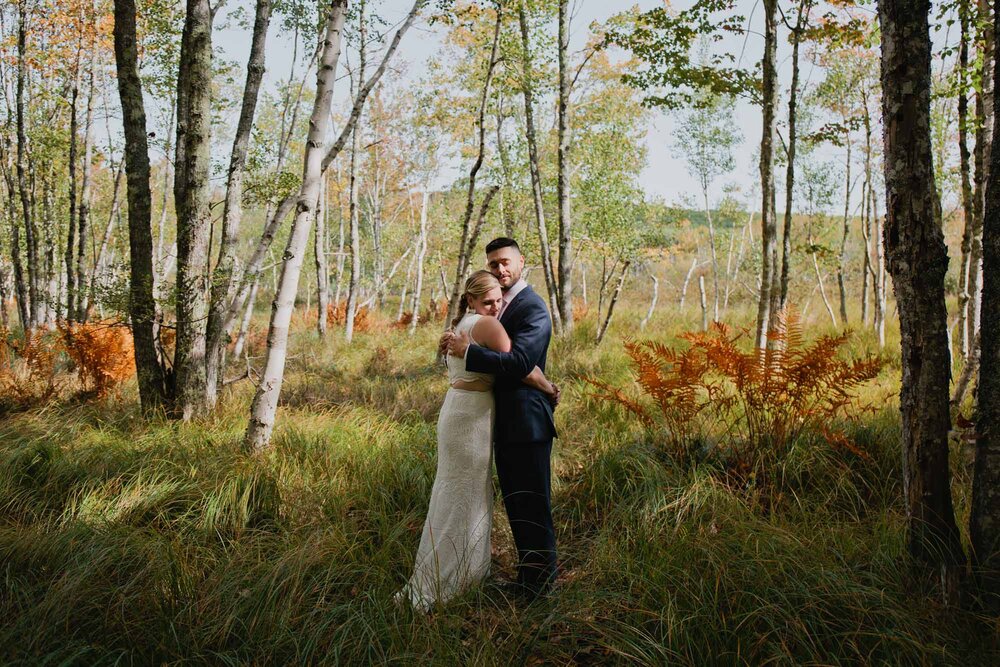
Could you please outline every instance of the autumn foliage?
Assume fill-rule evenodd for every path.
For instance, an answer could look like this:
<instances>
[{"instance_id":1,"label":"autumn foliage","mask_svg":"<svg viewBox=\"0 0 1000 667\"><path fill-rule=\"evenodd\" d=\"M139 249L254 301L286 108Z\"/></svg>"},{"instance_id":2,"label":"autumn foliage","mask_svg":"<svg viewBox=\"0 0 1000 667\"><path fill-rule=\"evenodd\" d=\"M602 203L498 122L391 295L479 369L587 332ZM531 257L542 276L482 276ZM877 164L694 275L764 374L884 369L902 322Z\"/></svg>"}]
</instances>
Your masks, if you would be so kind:
<instances>
[{"instance_id":1,"label":"autumn foliage","mask_svg":"<svg viewBox=\"0 0 1000 667\"><path fill-rule=\"evenodd\" d=\"M22 340L14 338L6 329L0 328L0 412L30 408L47 401L57 392L56 366L60 349L60 341L49 332L38 330L29 331Z\"/></svg>"},{"instance_id":2,"label":"autumn foliage","mask_svg":"<svg viewBox=\"0 0 1000 667\"><path fill-rule=\"evenodd\" d=\"M99 397L103 397L123 382L135 374L134 352L132 334L128 327L116 323L95 322L78 324L60 323L58 327L68 356L74 361L80 381Z\"/></svg>"},{"instance_id":3,"label":"autumn foliage","mask_svg":"<svg viewBox=\"0 0 1000 667\"><path fill-rule=\"evenodd\" d=\"M332 327L345 325L346 321L347 302L343 301L336 304L331 303L327 305L327 325ZM354 326L354 332L366 332L372 329L373 323L370 310L364 306L360 306L355 313Z\"/></svg>"},{"instance_id":4,"label":"autumn foliage","mask_svg":"<svg viewBox=\"0 0 1000 667\"><path fill-rule=\"evenodd\" d=\"M842 358L841 351L851 334L825 335L806 345L797 321L790 317L780 330L771 334L772 350L744 349L741 340L750 336L745 332L736 333L719 322L709 331L683 334L688 347L672 347L651 341L630 341L625 343L639 390L632 393L593 379L587 381L600 390L599 397L612 400L635 415L649 431L654 432L668 455L680 464L690 463L700 448L711 442L726 464L727 472L765 486L802 436L810 434L865 459L868 455L849 441L835 424L869 409L858 396L857 389L877 376L884 363L879 357L868 356L852 360Z\"/></svg>"}]
</instances>

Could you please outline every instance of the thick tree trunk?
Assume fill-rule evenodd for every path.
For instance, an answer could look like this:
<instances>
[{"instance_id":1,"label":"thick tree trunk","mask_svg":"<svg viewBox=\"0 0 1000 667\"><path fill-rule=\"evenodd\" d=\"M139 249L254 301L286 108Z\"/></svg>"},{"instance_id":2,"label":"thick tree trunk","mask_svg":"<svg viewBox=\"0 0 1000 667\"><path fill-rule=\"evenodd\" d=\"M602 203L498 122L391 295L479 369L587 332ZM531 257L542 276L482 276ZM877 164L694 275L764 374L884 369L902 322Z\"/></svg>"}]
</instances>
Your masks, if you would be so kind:
<instances>
[{"instance_id":1,"label":"thick tree trunk","mask_svg":"<svg viewBox=\"0 0 1000 667\"><path fill-rule=\"evenodd\" d=\"M206 331L208 282L207 278L211 215L209 204L209 162L211 117L212 50L211 35L213 15L208 0L188 0L181 44L177 100L177 128L174 185L174 198L177 217L177 280L176 297L177 331L174 365L176 374L178 415L185 420L206 410Z\"/></svg>"},{"instance_id":2,"label":"thick tree trunk","mask_svg":"<svg viewBox=\"0 0 1000 667\"><path fill-rule=\"evenodd\" d=\"M272 314L268 332L267 347L264 371L252 404L250 419L245 438L245 445L250 451L259 452L266 448L270 443L283 376L287 351L288 329L293 311L299 278L320 189L322 148L329 123L333 89L340 52L344 22L347 9L347 0L333 0L328 7L325 19L325 36L318 69L315 102L311 116L303 161L303 176L295 217L285 251L279 286L272 307Z\"/></svg>"},{"instance_id":3,"label":"thick tree trunk","mask_svg":"<svg viewBox=\"0 0 1000 667\"><path fill-rule=\"evenodd\" d=\"M550 304L550 310L555 324L560 318L559 298L545 218L541 175L534 118L534 76L526 12L523 0L519 4L519 22L521 38L522 74L522 89L525 111L525 130L529 161L529 169L532 186L532 194L537 234L539 238L540 258Z\"/></svg>"},{"instance_id":4,"label":"thick tree trunk","mask_svg":"<svg viewBox=\"0 0 1000 667\"><path fill-rule=\"evenodd\" d=\"M234 296L237 278L237 255L238 235L242 214L243 180L252 127L261 84L265 69L265 45L271 14L272 0L257 0L246 78L238 123L232 147L228 172L218 259L212 276L211 295L206 331L206 361L205 406L209 411L214 408L223 374L222 362L229 335L225 328L226 311Z\"/></svg>"},{"instance_id":5,"label":"thick tree trunk","mask_svg":"<svg viewBox=\"0 0 1000 667\"><path fill-rule=\"evenodd\" d=\"M558 99L558 174L557 187L559 212L558 304L560 316L556 319L557 331L562 332L572 331L573 326L572 295L572 222L570 206L569 179L570 175L569 154L569 114L570 78L568 70L569 32L569 0L559 0L558 17L559 31L558 66L559 92Z\"/></svg>"},{"instance_id":6,"label":"thick tree trunk","mask_svg":"<svg viewBox=\"0 0 1000 667\"><path fill-rule=\"evenodd\" d=\"M141 84L138 68L138 52L136 34L136 16L134 0L114 0L114 43L119 93L122 107L125 142L124 160L127 177L127 188L130 260L130 290L129 311L134 342L134 353L142 408L147 412L161 408L169 398L169 382L157 354L154 337L153 264L153 245L151 225L151 197L147 131Z\"/></svg>"},{"instance_id":7,"label":"thick tree trunk","mask_svg":"<svg viewBox=\"0 0 1000 667\"><path fill-rule=\"evenodd\" d=\"M882 40L881 77L883 100L886 200L888 204L884 238L899 311L902 354L902 381L901 396L904 492L906 503L909 554L930 575L941 576L946 599L954 598L964 558L952 504L948 458L948 435L951 425L948 399L950 370L944 284L948 258L940 223L940 207L935 188L930 137L930 76L931 44L928 24L929 0L882 0L878 6Z\"/></svg>"},{"instance_id":8,"label":"thick tree trunk","mask_svg":"<svg viewBox=\"0 0 1000 667\"><path fill-rule=\"evenodd\" d=\"M777 0L764 0L765 38L762 64L763 80L762 96L763 102L760 166L762 207L762 253L761 286L758 308L755 344L759 350L768 346L768 331L774 316L772 302L777 295L772 294L776 283L777 263L777 225L774 207L774 154L773 145L776 128L775 109L777 102L777 33L776 26Z\"/></svg>"},{"instance_id":9,"label":"thick tree trunk","mask_svg":"<svg viewBox=\"0 0 1000 667\"><path fill-rule=\"evenodd\" d=\"M466 197L466 204L461 227L462 231L455 277L450 294L448 312L445 324L449 328L453 320L458 314L459 302L474 243L473 236L478 233L478 224L474 234L470 227L475 205L475 190L477 175L484 161L486 148L485 135L485 117L493 78L498 59L500 37L502 21L502 5L497 5L496 18L490 53L477 116L477 156L469 172L469 181ZM484 212L488 204L485 200L482 207Z\"/></svg>"}]
</instances>

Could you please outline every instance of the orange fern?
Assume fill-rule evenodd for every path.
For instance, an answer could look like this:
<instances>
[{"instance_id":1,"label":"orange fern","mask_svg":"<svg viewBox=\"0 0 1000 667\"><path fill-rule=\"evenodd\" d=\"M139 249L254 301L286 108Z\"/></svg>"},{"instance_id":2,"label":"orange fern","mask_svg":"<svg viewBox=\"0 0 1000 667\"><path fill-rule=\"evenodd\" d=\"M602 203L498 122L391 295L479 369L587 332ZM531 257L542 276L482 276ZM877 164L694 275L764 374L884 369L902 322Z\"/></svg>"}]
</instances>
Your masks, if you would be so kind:
<instances>
[{"instance_id":1,"label":"orange fern","mask_svg":"<svg viewBox=\"0 0 1000 667\"><path fill-rule=\"evenodd\" d=\"M132 334L128 327L118 323L106 322L89 322L76 324L60 323L58 328L62 336L66 352L74 362L81 382L95 392L98 397L106 396L110 391L135 374L134 350Z\"/></svg>"},{"instance_id":2,"label":"orange fern","mask_svg":"<svg viewBox=\"0 0 1000 667\"><path fill-rule=\"evenodd\" d=\"M654 341L628 341L623 345L630 359L638 391L635 395L593 379L586 380L600 391L599 397L609 399L639 417L645 427L660 429L666 434L667 452L681 463L686 462L699 436L710 436L719 442L721 453L732 469L754 477L757 484L767 484L777 464L788 455L793 445L806 433L820 434L832 445L866 459L867 455L832 426L835 421L850 417L865 409L856 390L877 376L885 362L874 356L845 361L839 353L851 335L823 336L806 345L797 317L787 316L777 330L770 333L771 349L761 350L744 345L743 340L749 338L746 331L736 333L718 322L708 331L683 334L687 347L670 347Z\"/></svg>"}]
</instances>

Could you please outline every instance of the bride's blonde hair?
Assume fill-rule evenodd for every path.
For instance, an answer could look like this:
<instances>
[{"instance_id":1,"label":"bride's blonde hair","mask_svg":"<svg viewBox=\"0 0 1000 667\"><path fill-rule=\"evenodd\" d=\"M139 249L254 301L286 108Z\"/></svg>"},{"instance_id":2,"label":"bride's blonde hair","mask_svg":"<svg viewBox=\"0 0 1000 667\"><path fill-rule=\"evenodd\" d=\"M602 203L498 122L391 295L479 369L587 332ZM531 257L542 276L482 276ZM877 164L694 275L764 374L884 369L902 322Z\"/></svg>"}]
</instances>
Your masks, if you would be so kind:
<instances>
[{"instance_id":1,"label":"bride's blonde hair","mask_svg":"<svg viewBox=\"0 0 1000 667\"><path fill-rule=\"evenodd\" d=\"M480 297L496 287L501 286L498 280L493 274L486 270L478 270L470 275L465 284L464 291L460 298L457 317L452 322L452 327L456 327L470 307L467 297Z\"/></svg>"}]
</instances>

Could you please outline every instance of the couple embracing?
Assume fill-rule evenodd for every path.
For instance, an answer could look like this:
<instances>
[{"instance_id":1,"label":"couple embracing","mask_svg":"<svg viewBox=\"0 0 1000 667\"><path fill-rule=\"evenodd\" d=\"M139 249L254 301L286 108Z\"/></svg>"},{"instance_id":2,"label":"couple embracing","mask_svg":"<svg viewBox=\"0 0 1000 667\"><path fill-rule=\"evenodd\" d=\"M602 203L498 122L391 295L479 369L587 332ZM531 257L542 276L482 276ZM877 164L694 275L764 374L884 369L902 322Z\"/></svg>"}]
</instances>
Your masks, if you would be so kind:
<instances>
[{"instance_id":1,"label":"couple embracing","mask_svg":"<svg viewBox=\"0 0 1000 667\"><path fill-rule=\"evenodd\" d=\"M502 497L518 553L517 580L511 587L516 596L531 599L549 592L557 574L556 544L551 509L551 448L555 431L552 411L560 392L543 374L551 332L551 320L543 299L521 278L525 260L513 238L497 238L486 245L488 271L475 271L466 283L458 318L440 340L440 351L447 353L449 387L437 422L438 465L412 576L398 596L423 611L460 593L487 577L490 568L493 495L491 461L495 461Z\"/></svg>"}]
</instances>

